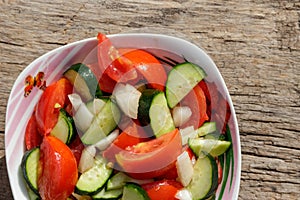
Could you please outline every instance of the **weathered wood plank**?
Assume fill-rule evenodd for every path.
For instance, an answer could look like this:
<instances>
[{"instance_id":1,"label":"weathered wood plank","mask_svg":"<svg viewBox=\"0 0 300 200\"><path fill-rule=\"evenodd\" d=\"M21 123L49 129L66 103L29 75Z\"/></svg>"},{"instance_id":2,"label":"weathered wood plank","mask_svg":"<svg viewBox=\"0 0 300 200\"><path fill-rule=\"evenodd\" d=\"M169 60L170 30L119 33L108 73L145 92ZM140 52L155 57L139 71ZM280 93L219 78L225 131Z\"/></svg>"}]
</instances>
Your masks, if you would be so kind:
<instances>
[{"instance_id":1,"label":"weathered wood plank","mask_svg":"<svg viewBox=\"0 0 300 200\"><path fill-rule=\"evenodd\" d=\"M264 0L259 2L234 0L228 1L202 1L192 0L162 1L140 0L108 1L101 0L92 2L87 0L71 1L61 1L57 0L46 2L41 0L29 1L5 0L0 2L0 95L0 176L4 178L0 193L4 194L3 199L12 199L9 189L5 165L4 148L5 111L10 89L18 75L26 66L36 58L48 51L74 41L90 37L95 37L98 31L108 34L113 33L142 31L166 33L179 36L189 40L204 48L216 63L227 85L235 107L240 128L243 159L240 199L300 199L300 173L299 169L300 155L299 143L300 139L300 32L299 1L290 1L286 0L278 1Z\"/></svg>"}]
</instances>

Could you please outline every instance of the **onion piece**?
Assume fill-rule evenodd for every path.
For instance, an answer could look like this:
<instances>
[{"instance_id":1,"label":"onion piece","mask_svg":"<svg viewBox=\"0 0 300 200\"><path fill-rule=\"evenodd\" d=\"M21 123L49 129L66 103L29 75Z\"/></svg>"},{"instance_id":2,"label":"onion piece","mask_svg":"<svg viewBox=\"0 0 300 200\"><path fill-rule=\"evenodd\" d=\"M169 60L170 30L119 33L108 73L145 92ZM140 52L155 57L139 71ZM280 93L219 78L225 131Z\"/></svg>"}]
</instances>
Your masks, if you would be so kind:
<instances>
[{"instance_id":1,"label":"onion piece","mask_svg":"<svg viewBox=\"0 0 300 200\"><path fill-rule=\"evenodd\" d=\"M68 97L72 105L74 111L77 111L81 104L83 103L81 98L78 94L74 93L70 94L69 93Z\"/></svg>"},{"instance_id":2,"label":"onion piece","mask_svg":"<svg viewBox=\"0 0 300 200\"><path fill-rule=\"evenodd\" d=\"M113 92L113 95L118 105L124 113L126 115L130 117L130 118L137 119L137 115L138 111L139 101L141 94L141 92L139 91L133 86L129 84L118 84L115 88Z\"/></svg>"},{"instance_id":3,"label":"onion piece","mask_svg":"<svg viewBox=\"0 0 300 200\"><path fill-rule=\"evenodd\" d=\"M189 156L187 152L188 151L185 151L177 157L176 166L179 180L184 187L188 185L192 179L194 170L193 167L192 161L191 161Z\"/></svg>"},{"instance_id":4,"label":"onion piece","mask_svg":"<svg viewBox=\"0 0 300 200\"><path fill-rule=\"evenodd\" d=\"M186 145L188 143L188 139L191 138L196 138L198 135L197 129L196 131L193 126L189 126L187 127L186 127L182 129L180 129L180 132L182 141L182 145Z\"/></svg>"},{"instance_id":5,"label":"onion piece","mask_svg":"<svg viewBox=\"0 0 300 200\"><path fill-rule=\"evenodd\" d=\"M73 117L76 127L80 129L83 132L85 132L90 126L94 118L94 115L90 112L85 103L84 103L79 95L75 93L71 93L73 94L68 95L68 97L72 105L73 109L75 113Z\"/></svg>"},{"instance_id":6,"label":"onion piece","mask_svg":"<svg viewBox=\"0 0 300 200\"><path fill-rule=\"evenodd\" d=\"M88 106L89 111L94 115L95 115L99 114L102 109L105 106L106 102L102 99L97 98L93 99L93 102L86 103L88 104L90 103L93 105L89 107Z\"/></svg>"},{"instance_id":7,"label":"onion piece","mask_svg":"<svg viewBox=\"0 0 300 200\"><path fill-rule=\"evenodd\" d=\"M94 158L96 154L96 149L95 147L91 145L84 148L81 155L78 167L78 171L81 173L85 172L86 171L91 168L94 164Z\"/></svg>"},{"instance_id":8,"label":"onion piece","mask_svg":"<svg viewBox=\"0 0 300 200\"><path fill-rule=\"evenodd\" d=\"M112 132L106 137L102 139L98 142L95 144L94 145L95 147L101 151L105 150L118 136L119 135L119 131L120 130L116 129Z\"/></svg>"},{"instance_id":9,"label":"onion piece","mask_svg":"<svg viewBox=\"0 0 300 200\"><path fill-rule=\"evenodd\" d=\"M187 106L178 106L176 107L172 110L173 120L176 127L182 126L185 123L189 120L192 114L192 113L191 109Z\"/></svg>"},{"instance_id":10,"label":"onion piece","mask_svg":"<svg viewBox=\"0 0 300 200\"><path fill-rule=\"evenodd\" d=\"M75 113L73 117L76 127L80 129L83 132L85 132L91 125L94 118L94 116L88 109L87 107L83 102L79 107L77 111Z\"/></svg>"},{"instance_id":11,"label":"onion piece","mask_svg":"<svg viewBox=\"0 0 300 200\"><path fill-rule=\"evenodd\" d=\"M190 192L186 189L182 189L180 190L176 193L175 198L179 199L180 200L192 200L192 196Z\"/></svg>"}]
</instances>

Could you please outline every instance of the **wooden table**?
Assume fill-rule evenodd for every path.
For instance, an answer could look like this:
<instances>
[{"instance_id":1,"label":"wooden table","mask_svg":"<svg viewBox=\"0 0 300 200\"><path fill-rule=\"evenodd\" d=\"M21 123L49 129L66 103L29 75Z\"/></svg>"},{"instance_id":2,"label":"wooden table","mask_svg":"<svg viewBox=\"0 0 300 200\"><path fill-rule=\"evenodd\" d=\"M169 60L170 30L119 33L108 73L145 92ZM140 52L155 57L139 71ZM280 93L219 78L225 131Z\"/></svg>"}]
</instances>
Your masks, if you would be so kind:
<instances>
[{"instance_id":1,"label":"wooden table","mask_svg":"<svg viewBox=\"0 0 300 200\"><path fill-rule=\"evenodd\" d=\"M239 199L300 199L300 96L300 4L298 0L263 1L239 1L183 0L169 1L133 0L121 1L117 0L103 1L72 0L66 1L53 0L47 2L35 0L33 1L1 0L0 8L0 108L0 199L13 199L10 188L6 168L4 143L5 121L5 113L8 97L13 84L18 75L28 64L41 55L53 49L74 41L96 36L97 32L102 32L107 34L129 32L150 32L171 34L183 37L204 48L216 63L227 85L235 107L239 124L242 150L242 173Z\"/></svg>"}]
</instances>

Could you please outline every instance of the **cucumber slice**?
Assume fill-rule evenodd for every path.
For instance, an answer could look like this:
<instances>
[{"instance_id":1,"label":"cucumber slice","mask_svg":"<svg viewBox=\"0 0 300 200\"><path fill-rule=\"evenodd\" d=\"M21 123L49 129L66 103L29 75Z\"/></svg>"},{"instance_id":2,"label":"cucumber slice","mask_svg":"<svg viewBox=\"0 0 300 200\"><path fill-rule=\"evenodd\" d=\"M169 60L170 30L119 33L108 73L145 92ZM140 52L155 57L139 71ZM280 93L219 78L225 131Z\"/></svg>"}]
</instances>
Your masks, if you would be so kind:
<instances>
[{"instance_id":1,"label":"cucumber slice","mask_svg":"<svg viewBox=\"0 0 300 200\"><path fill-rule=\"evenodd\" d=\"M123 188L124 185L125 187L126 181L127 183L130 179L130 177L126 175L126 174L122 172L119 172L117 173L108 180L107 185L107 189L110 190Z\"/></svg>"},{"instance_id":2,"label":"cucumber slice","mask_svg":"<svg viewBox=\"0 0 300 200\"><path fill-rule=\"evenodd\" d=\"M87 109L94 115L100 114L99 113L102 109L107 101L107 99L104 99L96 98L86 103Z\"/></svg>"},{"instance_id":3,"label":"cucumber slice","mask_svg":"<svg viewBox=\"0 0 300 200\"><path fill-rule=\"evenodd\" d=\"M194 166L194 171L192 179L190 183L186 188L191 194L192 195L192 199L205 199L213 194L217 188L218 184L218 170L216 162L212 156L208 154L206 154L208 155L202 158L198 158Z\"/></svg>"},{"instance_id":4,"label":"cucumber slice","mask_svg":"<svg viewBox=\"0 0 300 200\"><path fill-rule=\"evenodd\" d=\"M98 193L105 185L105 184L111 175L113 170L113 169L108 167L107 165L107 161L103 158L100 156L96 156L95 159L93 167L81 174L81 175L78 180L75 188L75 192L81 195L92 195Z\"/></svg>"},{"instance_id":5,"label":"cucumber slice","mask_svg":"<svg viewBox=\"0 0 300 200\"><path fill-rule=\"evenodd\" d=\"M109 179L107 183L106 189L109 190L119 189L124 187L127 182L135 183L140 185L152 182L155 180L151 179L136 179L129 177L129 176L122 172L118 172Z\"/></svg>"},{"instance_id":6,"label":"cucumber slice","mask_svg":"<svg viewBox=\"0 0 300 200\"><path fill-rule=\"evenodd\" d=\"M129 84L117 84L113 92L113 96L117 103L119 107L123 112L126 115L131 118L136 119L137 119L138 109L139 105L139 101L141 94L142 93L133 86Z\"/></svg>"},{"instance_id":7,"label":"cucumber slice","mask_svg":"<svg viewBox=\"0 0 300 200\"><path fill-rule=\"evenodd\" d=\"M169 109L167 103L165 96L163 92L161 92L154 96L149 112L150 120L151 127L153 131L155 136L158 137L175 129L175 126Z\"/></svg>"},{"instance_id":8,"label":"cucumber slice","mask_svg":"<svg viewBox=\"0 0 300 200\"><path fill-rule=\"evenodd\" d=\"M97 116L96 116L91 125L81 138L82 142L85 144L95 144L99 141L104 138L116 127L118 122L119 122L121 116L119 108L110 100L108 100Z\"/></svg>"},{"instance_id":9,"label":"cucumber slice","mask_svg":"<svg viewBox=\"0 0 300 200\"><path fill-rule=\"evenodd\" d=\"M142 124L144 126L149 124L150 123L152 129L155 136L158 137L175 129L175 126L168 106L167 103L164 93L160 91L152 89L148 89L144 90L141 97L139 101L138 116L138 118Z\"/></svg>"},{"instance_id":10,"label":"cucumber slice","mask_svg":"<svg viewBox=\"0 0 300 200\"><path fill-rule=\"evenodd\" d=\"M149 110L153 99L155 95L156 95L160 92L159 90L151 89L145 89L142 93L142 94L139 100L138 115L138 119L141 124L141 125L146 126L149 124L150 124Z\"/></svg>"},{"instance_id":11,"label":"cucumber slice","mask_svg":"<svg viewBox=\"0 0 300 200\"><path fill-rule=\"evenodd\" d=\"M40 154L40 149L38 148L33 148L32 150L26 151L22 158L21 165L22 173L25 180L29 188L29 190L32 190L35 194L39 196L38 187L37 180L38 182L38 166Z\"/></svg>"},{"instance_id":12,"label":"cucumber slice","mask_svg":"<svg viewBox=\"0 0 300 200\"><path fill-rule=\"evenodd\" d=\"M176 65L169 73L168 78L166 84L166 96L169 107L172 108L174 107L189 93L206 75L205 71L197 65L192 63L187 62Z\"/></svg>"},{"instance_id":13,"label":"cucumber slice","mask_svg":"<svg viewBox=\"0 0 300 200\"><path fill-rule=\"evenodd\" d=\"M120 198L123 192L123 188L120 189L108 190L103 189L98 193L92 196L92 199L95 200L116 200Z\"/></svg>"},{"instance_id":14,"label":"cucumber slice","mask_svg":"<svg viewBox=\"0 0 300 200\"><path fill-rule=\"evenodd\" d=\"M95 97L99 97L102 96L102 93L99 86L98 81L96 77L89 67L81 63L77 63L77 64L72 65L69 69L65 71L63 75L71 82L75 89L85 101L88 101Z\"/></svg>"},{"instance_id":15,"label":"cucumber slice","mask_svg":"<svg viewBox=\"0 0 300 200\"><path fill-rule=\"evenodd\" d=\"M150 199L146 191L138 185L133 183L128 183L124 186L123 191L123 193L122 200L150 200Z\"/></svg>"},{"instance_id":16,"label":"cucumber slice","mask_svg":"<svg viewBox=\"0 0 300 200\"><path fill-rule=\"evenodd\" d=\"M228 141L224 141L213 139L194 138L190 138L192 139L189 139L188 144L189 146L197 157L205 155L202 153L204 152L209 153L211 156L216 157L221 155L225 153L230 146L232 144Z\"/></svg>"},{"instance_id":17,"label":"cucumber slice","mask_svg":"<svg viewBox=\"0 0 300 200\"><path fill-rule=\"evenodd\" d=\"M216 123L217 122L205 122L201 127L197 129L198 136L202 136L215 132L217 130Z\"/></svg>"},{"instance_id":18,"label":"cucumber slice","mask_svg":"<svg viewBox=\"0 0 300 200\"><path fill-rule=\"evenodd\" d=\"M29 200L41 200L40 196L38 195L34 192L33 192L32 188L31 190L27 184L26 183L26 187L28 194Z\"/></svg>"},{"instance_id":19,"label":"cucumber slice","mask_svg":"<svg viewBox=\"0 0 300 200\"><path fill-rule=\"evenodd\" d=\"M69 144L72 140L76 134L76 130L73 118L63 109L60 109L60 111L57 123L52 130L51 129L50 135L54 136L58 138L63 142L67 144Z\"/></svg>"}]
</instances>

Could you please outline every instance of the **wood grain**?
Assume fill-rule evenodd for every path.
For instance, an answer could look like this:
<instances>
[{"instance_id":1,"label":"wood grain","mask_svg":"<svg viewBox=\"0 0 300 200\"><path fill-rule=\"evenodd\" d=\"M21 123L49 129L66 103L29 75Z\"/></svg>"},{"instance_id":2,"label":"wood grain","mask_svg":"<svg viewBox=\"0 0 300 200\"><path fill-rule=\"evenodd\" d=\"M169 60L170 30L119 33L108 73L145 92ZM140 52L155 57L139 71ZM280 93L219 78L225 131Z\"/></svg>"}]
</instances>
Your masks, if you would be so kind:
<instances>
[{"instance_id":1,"label":"wood grain","mask_svg":"<svg viewBox=\"0 0 300 200\"><path fill-rule=\"evenodd\" d=\"M225 1L196 0L156 1L152 0L94 1L75 0L65 1L54 0L46 2L41 0L25 1L1 0L0 5L0 78L0 172L1 180L0 199L12 199L6 171L4 147L5 112L10 90L19 73L33 60L48 51L74 41L90 37L95 37L97 32L102 32L107 34L125 32L148 32L165 33L185 38L204 48L216 63L226 83L232 98L236 111L240 129L242 150L242 173L239 199L300 199L300 96L300 3L296 0L283 0L241 1L237 0Z\"/></svg>"}]
</instances>

